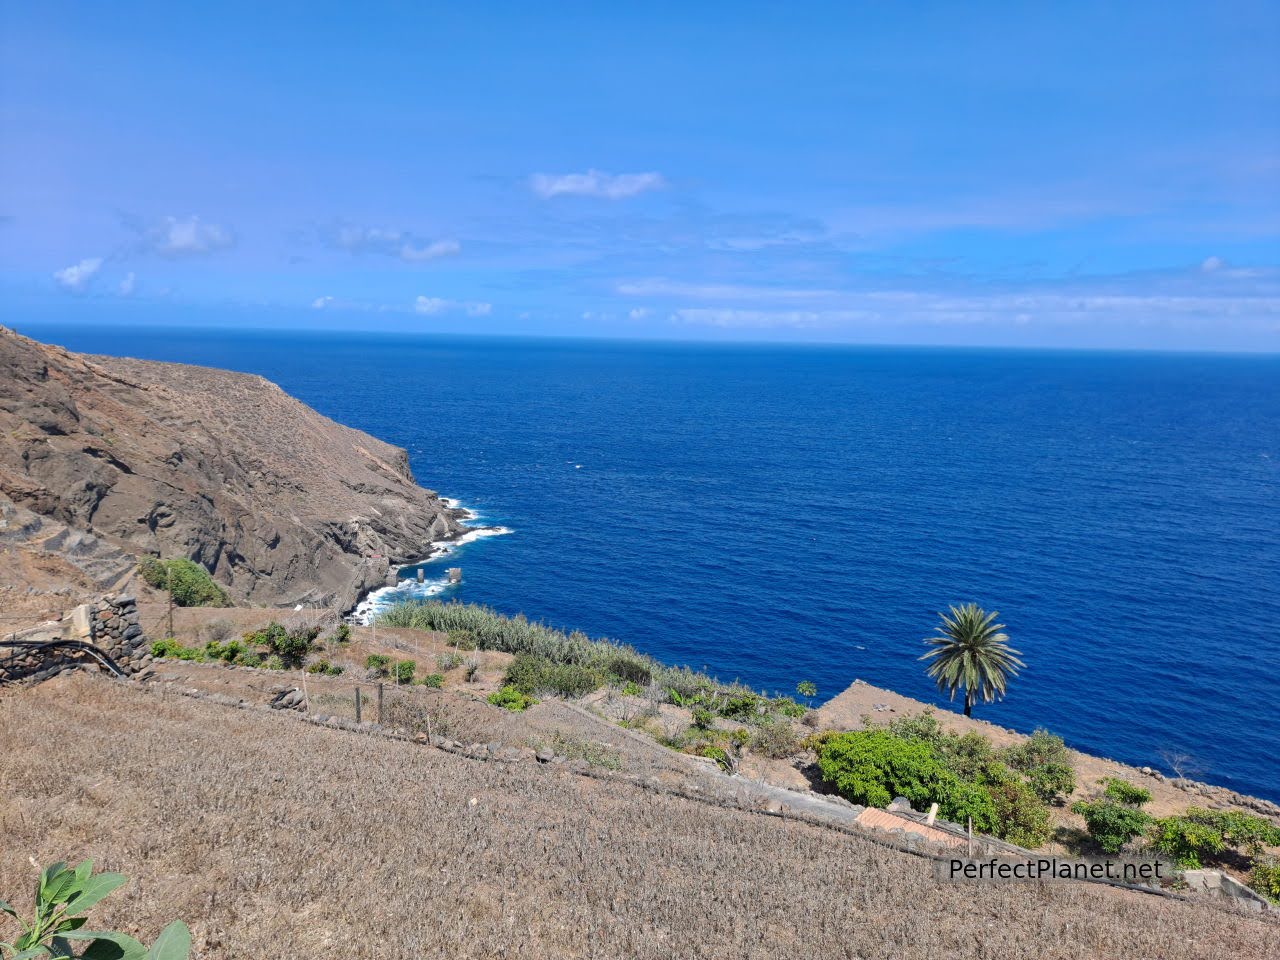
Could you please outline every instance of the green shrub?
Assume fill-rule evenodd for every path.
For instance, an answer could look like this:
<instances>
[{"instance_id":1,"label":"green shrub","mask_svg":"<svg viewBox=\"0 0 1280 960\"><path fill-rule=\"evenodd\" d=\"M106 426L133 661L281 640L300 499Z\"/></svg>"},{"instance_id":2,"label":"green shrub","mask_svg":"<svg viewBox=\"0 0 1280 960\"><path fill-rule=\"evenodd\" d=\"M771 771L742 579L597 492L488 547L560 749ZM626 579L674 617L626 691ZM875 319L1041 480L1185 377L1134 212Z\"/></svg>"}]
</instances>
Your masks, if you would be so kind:
<instances>
[{"instance_id":1,"label":"green shrub","mask_svg":"<svg viewBox=\"0 0 1280 960\"><path fill-rule=\"evenodd\" d=\"M1276 904L1280 904L1280 860L1269 858L1255 863L1249 875L1249 887Z\"/></svg>"},{"instance_id":2,"label":"green shrub","mask_svg":"<svg viewBox=\"0 0 1280 960\"><path fill-rule=\"evenodd\" d=\"M204 651L206 659L213 660L220 660L227 663L235 662L245 651L244 644L237 640L233 640L225 643L221 643L217 641L210 641L206 643Z\"/></svg>"},{"instance_id":3,"label":"green shrub","mask_svg":"<svg viewBox=\"0 0 1280 960\"><path fill-rule=\"evenodd\" d=\"M655 684L680 696L690 695L701 689L718 690L730 695L752 692L737 685L717 684L708 677L685 668L669 667L629 646L608 640L592 640L579 631L569 633L541 624L531 622L522 616L506 617L484 607L459 603L424 600L398 604L380 614L377 622L382 625L445 632L453 639L464 633L480 650L495 650L513 654L526 653L559 664L572 664L596 672L601 678L612 677L621 682L630 681L643 686Z\"/></svg>"},{"instance_id":4,"label":"green shrub","mask_svg":"<svg viewBox=\"0 0 1280 960\"><path fill-rule=\"evenodd\" d=\"M310 652L313 644L319 633L319 627L299 628L290 631L276 621L272 621L265 628L245 634L244 639L247 644L265 646L270 654L279 659L284 667L299 667Z\"/></svg>"},{"instance_id":5,"label":"green shrub","mask_svg":"<svg viewBox=\"0 0 1280 960\"><path fill-rule=\"evenodd\" d=\"M504 686L497 692L490 694L487 698L487 703L515 712L523 711L538 701L512 686Z\"/></svg>"},{"instance_id":6,"label":"green shrub","mask_svg":"<svg viewBox=\"0 0 1280 960\"><path fill-rule=\"evenodd\" d=\"M597 689L603 682L600 674L594 670L580 665L565 663L556 663L541 657L522 653L515 656L508 667L504 680L504 685L511 686L528 694L544 694L575 698L583 696Z\"/></svg>"},{"instance_id":7,"label":"green shrub","mask_svg":"<svg viewBox=\"0 0 1280 960\"><path fill-rule=\"evenodd\" d=\"M1216 857L1230 848L1255 857L1261 855L1264 847L1280 845L1280 828L1263 818L1236 811L1217 811L1191 807L1184 814L1161 819L1156 822L1153 832L1153 846L1173 859L1180 866L1186 868L1199 868L1204 857Z\"/></svg>"},{"instance_id":8,"label":"green shrub","mask_svg":"<svg viewBox=\"0 0 1280 960\"><path fill-rule=\"evenodd\" d=\"M694 727L700 730L709 730L714 726L715 717L709 710L699 707L692 710L692 722Z\"/></svg>"},{"instance_id":9,"label":"green shrub","mask_svg":"<svg viewBox=\"0 0 1280 960\"><path fill-rule=\"evenodd\" d=\"M150 648L151 656L158 658L165 658L196 662L204 662L206 655L204 649L184 646L174 638L165 638L153 642Z\"/></svg>"},{"instance_id":10,"label":"green shrub","mask_svg":"<svg viewBox=\"0 0 1280 960\"><path fill-rule=\"evenodd\" d=\"M352 633L350 625L344 621L339 623L335 631L334 638L338 643L346 643L350 641Z\"/></svg>"},{"instance_id":11,"label":"green shrub","mask_svg":"<svg viewBox=\"0 0 1280 960\"><path fill-rule=\"evenodd\" d=\"M235 658L235 665L256 668L262 666L262 657L258 654L251 651L245 651Z\"/></svg>"},{"instance_id":12,"label":"green shrub","mask_svg":"<svg viewBox=\"0 0 1280 960\"><path fill-rule=\"evenodd\" d=\"M386 676L391 662L391 657L377 654L369 654L366 659L364 667L368 670L376 671L379 675Z\"/></svg>"},{"instance_id":13,"label":"green shrub","mask_svg":"<svg viewBox=\"0 0 1280 960\"><path fill-rule=\"evenodd\" d=\"M285 669L285 664L280 656L273 654L261 660L260 664L261 668L271 670L281 670Z\"/></svg>"},{"instance_id":14,"label":"green shrub","mask_svg":"<svg viewBox=\"0 0 1280 960\"><path fill-rule=\"evenodd\" d=\"M180 920L166 926L150 950L131 936L122 933L84 930L87 911L126 882L126 877L116 873L92 873L92 860L85 860L73 869L60 862L51 864L41 871L37 886L33 917L29 922L22 920L11 905L0 900L0 914L6 914L18 921L23 929L13 943L0 943L0 956L23 958L70 957L74 941L88 942L81 956L99 958L121 958L125 960L187 960L191 946L190 932Z\"/></svg>"},{"instance_id":15,"label":"green shrub","mask_svg":"<svg viewBox=\"0 0 1280 960\"><path fill-rule=\"evenodd\" d=\"M342 666L331 664L327 659L320 659L313 662L306 667L306 673L333 676L337 676L342 674L344 669Z\"/></svg>"},{"instance_id":16,"label":"green shrub","mask_svg":"<svg viewBox=\"0 0 1280 960\"><path fill-rule=\"evenodd\" d=\"M407 684L412 683L416 667L416 661L406 659L398 661L394 664L391 670L391 676L394 681L399 684Z\"/></svg>"},{"instance_id":17,"label":"green shrub","mask_svg":"<svg viewBox=\"0 0 1280 960\"><path fill-rule=\"evenodd\" d=\"M1018 780L1011 780L1005 783L991 785L986 788L994 805L996 821L996 835L1000 838L1023 847L1034 849L1046 842L1052 835L1049 812L1044 802L1030 786Z\"/></svg>"},{"instance_id":18,"label":"green shrub","mask_svg":"<svg viewBox=\"0 0 1280 960\"><path fill-rule=\"evenodd\" d=\"M231 605L228 595L218 584L214 582L205 568L188 559L178 558L163 560L149 557L140 563L139 570L145 582L155 588L170 591L175 604L182 607L227 607Z\"/></svg>"},{"instance_id":19,"label":"green shrub","mask_svg":"<svg viewBox=\"0 0 1280 960\"><path fill-rule=\"evenodd\" d=\"M698 755L704 757L714 760L721 769L727 772L732 772L733 765L728 753L721 747L714 745L704 745L698 751Z\"/></svg>"},{"instance_id":20,"label":"green shrub","mask_svg":"<svg viewBox=\"0 0 1280 960\"><path fill-rule=\"evenodd\" d=\"M1089 802L1079 801L1072 806L1072 810L1084 818L1089 835L1103 851L1109 854L1119 853L1126 843L1143 834L1155 820L1139 808L1121 802L1111 797L1104 798Z\"/></svg>"},{"instance_id":21,"label":"green shrub","mask_svg":"<svg viewBox=\"0 0 1280 960\"><path fill-rule=\"evenodd\" d=\"M1010 767L1025 775L1031 787L1043 801L1052 802L1055 798L1068 796L1075 790L1075 778L1069 752L1061 738L1043 729L1037 729L1025 742L1000 751L1000 758Z\"/></svg>"},{"instance_id":22,"label":"green shrub","mask_svg":"<svg viewBox=\"0 0 1280 960\"><path fill-rule=\"evenodd\" d=\"M442 675L438 673L434 673L425 676L418 680L417 684L423 686L433 688L443 688L444 679Z\"/></svg>"},{"instance_id":23,"label":"green shrub","mask_svg":"<svg viewBox=\"0 0 1280 960\"><path fill-rule=\"evenodd\" d=\"M477 649L477 644L475 638L469 630L463 629L453 630L448 632L448 640L456 649L464 651L471 651Z\"/></svg>"},{"instance_id":24,"label":"green shrub","mask_svg":"<svg viewBox=\"0 0 1280 960\"><path fill-rule=\"evenodd\" d=\"M885 807L897 796L905 797L915 808L922 809L937 801L941 817L962 824L972 817L975 830L991 833L996 825L995 809L990 795L976 785L965 783L944 767L929 745L923 741L901 739L885 729L872 729L841 734L827 739L819 748L818 765L824 780L851 802L870 806Z\"/></svg>"},{"instance_id":25,"label":"green shrub","mask_svg":"<svg viewBox=\"0 0 1280 960\"><path fill-rule=\"evenodd\" d=\"M1107 780L1103 796L1124 804L1139 807L1151 801L1151 795L1149 791L1121 779L1114 778Z\"/></svg>"},{"instance_id":26,"label":"green shrub","mask_svg":"<svg viewBox=\"0 0 1280 960\"><path fill-rule=\"evenodd\" d=\"M620 691L623 695L637 697L644 695L644 688L632 681L627 681L621 685Z\"/></svg>"}]
</instances>

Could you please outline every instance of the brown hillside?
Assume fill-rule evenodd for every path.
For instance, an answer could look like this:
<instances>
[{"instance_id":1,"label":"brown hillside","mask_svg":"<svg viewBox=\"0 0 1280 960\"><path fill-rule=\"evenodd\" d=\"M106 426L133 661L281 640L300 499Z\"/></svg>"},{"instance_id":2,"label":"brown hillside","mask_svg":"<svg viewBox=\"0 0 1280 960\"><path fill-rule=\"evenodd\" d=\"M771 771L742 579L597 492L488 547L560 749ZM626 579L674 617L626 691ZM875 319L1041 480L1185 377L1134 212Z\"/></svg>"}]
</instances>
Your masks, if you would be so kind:
<instances>
[{"instance_id":1,"label":"brown hillside","mask_svg":"<svg viewBox=\"0 0 1280 960\"><path fill-rule=\"evenodd\" d=\"M80 355L33 341L0 326L0 498L49 521L48 531L6 540L9 550L67 556L49 530L93 534L98 551L185 556L204 564L236 599L267 605L308 603L350 606L361 591L384 581L388 562L420 557L430 541L457 533L459 522L435 494L415 485L405 451L327 419L260 377L176 364ZM114 565L104 562L93 585L106 590Z\"/></svg>"},{"instance_id":2,"label":"brown hillside","mask_svg":"<svg viewBox=\"0 0 1280 960\"><path fill-rule=\"evenodd\" d=\"M931 863L854 835L578 776L563 766L477 762L420 745L305 724L290 716L229 708L83 676L65 676L49 683L0 695L0 724L10 748L0 753L0 892L23 908L33 872L28 860L90 857L133 878L95 913L94 922L152 935L173 916L189 921L199 958L291 957L394 960L427 957L772 958L776 957L1013 958L1271 958L1280 953L1280 926L1219 908L1090 885L954 884L933 879Z\"/></svg>"}]
</instances>

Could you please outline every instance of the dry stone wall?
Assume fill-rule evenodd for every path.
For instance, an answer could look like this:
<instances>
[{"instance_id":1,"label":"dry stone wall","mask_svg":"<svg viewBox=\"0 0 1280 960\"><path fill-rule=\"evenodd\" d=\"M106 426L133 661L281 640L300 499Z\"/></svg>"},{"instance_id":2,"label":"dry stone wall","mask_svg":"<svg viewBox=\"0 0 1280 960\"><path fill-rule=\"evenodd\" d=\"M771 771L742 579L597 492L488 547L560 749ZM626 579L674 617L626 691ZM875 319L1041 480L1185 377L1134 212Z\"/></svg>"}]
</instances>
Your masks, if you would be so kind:
<instances>
[{"instance_id":1,"label":"dry stone wall","mask_svg":"<svg viewBox=\"0 0 1280 960\"><path fill-rule=\"evenodd\" d=\"M38 626L4 638L35 644L59 640L79 640L93 645L107 655L128 675L147 669L151 661L147 639L138 621L136 599L129 595L106 595L95 603L82 605L68 612L61 620ZM27 647L0 647L0 683L21 681L40 682L68 669L83 666L98 666L97 661L83 651L67 648L42 651Z\"/></svg>"}]
</instances>

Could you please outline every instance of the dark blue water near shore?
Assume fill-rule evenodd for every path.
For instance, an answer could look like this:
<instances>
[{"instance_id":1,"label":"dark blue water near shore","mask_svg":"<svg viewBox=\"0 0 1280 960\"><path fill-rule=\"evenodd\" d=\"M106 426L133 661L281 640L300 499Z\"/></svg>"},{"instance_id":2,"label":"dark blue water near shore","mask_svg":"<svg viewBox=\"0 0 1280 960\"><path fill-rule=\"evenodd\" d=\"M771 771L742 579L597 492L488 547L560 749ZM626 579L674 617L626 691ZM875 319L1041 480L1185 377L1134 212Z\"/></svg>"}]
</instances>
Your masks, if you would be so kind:
<instances>
[{"instance_id":1,"label":"dark blue water near shore","mask_svg":"<svg viewBox=\"0 0 1280 960\"><path fill-rule=\"evenodd\" d=\"M515 532L465 546L449 560L465 569L457 597L629 642L659 657L784 692L808 678L830 697L857 677L928 701L938 698L916 660L938 608L969 599L997 609L1028 666L1003 704L979 707L979 716L1022 730L1044 724L1079 748L1132 763L1161 765L1161 750L1191 755L1203 778L1280 801L1280 377L1280 358L832 348L723 347L423 338L413 336L87 329L64 327L29 331L77 349L198 363L262 373L325 414L408 448L417 478Z\"/></svg>"}]
</instances>

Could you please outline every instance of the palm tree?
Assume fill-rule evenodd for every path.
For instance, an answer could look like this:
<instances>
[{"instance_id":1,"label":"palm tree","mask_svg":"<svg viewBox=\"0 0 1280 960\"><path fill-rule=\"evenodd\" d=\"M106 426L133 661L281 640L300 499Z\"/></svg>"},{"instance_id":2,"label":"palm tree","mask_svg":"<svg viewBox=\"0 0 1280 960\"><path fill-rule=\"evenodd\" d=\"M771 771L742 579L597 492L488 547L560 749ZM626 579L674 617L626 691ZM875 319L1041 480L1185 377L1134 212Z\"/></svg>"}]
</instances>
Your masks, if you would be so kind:
<instances>
[{"instance_id":1,"label":"palm tree","mask_svg":"<svg viewBox=\"0 0 1280 960\"><path fill-rule=\"evenodd\" d=\"M1010 648L1003 624L993 623L999 614L997 610L988 613L975 603L951 606L948 614L939 613L940 622L935 629L935 635L923 641L934 648L918 659L932 661L926 671L953 700L960 686L965 690L964 716L972 716L972 705L979 696L983 702L990 702L1003 698L1008 678L1017 675L1018 668L1026 665L1016 656L1020 651Z\"/></svg>"}]
</instances>

